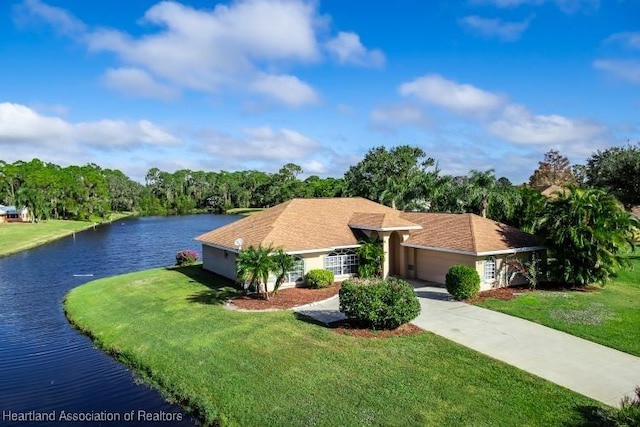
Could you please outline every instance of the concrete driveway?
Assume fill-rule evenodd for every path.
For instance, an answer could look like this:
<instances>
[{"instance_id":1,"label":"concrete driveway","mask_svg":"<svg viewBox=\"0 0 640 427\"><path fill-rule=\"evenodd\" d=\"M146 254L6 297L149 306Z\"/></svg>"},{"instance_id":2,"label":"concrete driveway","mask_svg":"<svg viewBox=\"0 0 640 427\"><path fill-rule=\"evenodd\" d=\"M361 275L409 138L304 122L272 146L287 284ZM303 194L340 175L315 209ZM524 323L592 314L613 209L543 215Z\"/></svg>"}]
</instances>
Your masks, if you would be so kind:
<instances>
[{"instance_id":1,"label":"concrete driveway","mask_svg":"<svg viewBox=\"0 0 640 427\"><path fill-rule=\"evenodd\" d=\"M522 319L453 300L444 288L428 286L419 282L413 282L421 307L421 313L412 323L424 329L565 387L611 406L619 406L620 399L626 395L633 396L635 387L640 386L640 358Z\"/></svg>"},{"instance_id":2,"label":"concrete driveway","mask_svg":"<svg viewBox=\"0 0 640 427\"><path fill-rule=\"evenodd\" d=\"M412 323L419 327L545 379L611 406L618 406L623 396L633 396L635 388L640 385L640 358L522 319L453 300L444 288L431 286L416 281L412 281L421 306L421 313ZM339 300L336 296L327 300L294 309L299 314L313 318L322 323L328 323L345 318L338 310Z\"/></svg>"}]
</instances>

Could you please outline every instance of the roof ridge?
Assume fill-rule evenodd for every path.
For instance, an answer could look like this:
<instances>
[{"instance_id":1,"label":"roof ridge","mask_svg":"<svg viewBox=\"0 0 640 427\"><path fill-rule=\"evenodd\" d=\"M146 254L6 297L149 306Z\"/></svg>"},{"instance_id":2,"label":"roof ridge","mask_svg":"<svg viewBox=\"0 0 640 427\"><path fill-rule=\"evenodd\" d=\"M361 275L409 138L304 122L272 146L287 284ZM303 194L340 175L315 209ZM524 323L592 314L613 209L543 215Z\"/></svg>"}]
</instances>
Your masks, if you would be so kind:
<instances>
[{"instance_id":1,"label":"roof ridge","mask_svg":"<svg viewBox=\"0 0 640 427\"><path fill-rule=\"evenodd\" d=\"M477 253L479 252L476 240L474 222L473 223L474 215L470 213L466 213L467 216L469 221L470 232L472 244L473 251Z\"/></svg>"}]
</instances>

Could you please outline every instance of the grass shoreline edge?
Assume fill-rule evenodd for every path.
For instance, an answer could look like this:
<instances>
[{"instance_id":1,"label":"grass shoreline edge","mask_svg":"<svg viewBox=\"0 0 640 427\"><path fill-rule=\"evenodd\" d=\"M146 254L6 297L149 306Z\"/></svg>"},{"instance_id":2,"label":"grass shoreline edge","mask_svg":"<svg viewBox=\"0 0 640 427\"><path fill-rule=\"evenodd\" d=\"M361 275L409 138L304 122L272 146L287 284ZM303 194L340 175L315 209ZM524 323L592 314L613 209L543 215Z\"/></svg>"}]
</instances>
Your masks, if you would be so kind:
<instances>
[{"instance_id":1,"label":"grass shoreline edge","mask_svg":"<svg viewBox=\"0 0 640 427\"><path fill-rule=\"evenodd\" d=\"M240 313L224 310L220 304L228 295L228 286L195 267L190 269L152 269L93 281L70 291L64 298L64 313L74 328L91 339L95 346L125 365L148 385L158 390L167 401L176 404L204 425L290 425L292 420L313 422L319 425L378 425L393 422L408 425L457 425L474 421L494 425L507 425L511 421L532 425L554 425L579 418L579 408L598 406L596 402L432 334L373 340L339 335L299 320L288 310L271 313ZM268 395L267 402L254 401L249 406L237 396ZM461 392L469 397L463 404L457 401ZM388 408L390 397L398 404ZM385 369L385 377L374 374ZM419 363L425 356L429 363ZM470 372L465 366L475 366Z\"/></svg>"}]
</instances>

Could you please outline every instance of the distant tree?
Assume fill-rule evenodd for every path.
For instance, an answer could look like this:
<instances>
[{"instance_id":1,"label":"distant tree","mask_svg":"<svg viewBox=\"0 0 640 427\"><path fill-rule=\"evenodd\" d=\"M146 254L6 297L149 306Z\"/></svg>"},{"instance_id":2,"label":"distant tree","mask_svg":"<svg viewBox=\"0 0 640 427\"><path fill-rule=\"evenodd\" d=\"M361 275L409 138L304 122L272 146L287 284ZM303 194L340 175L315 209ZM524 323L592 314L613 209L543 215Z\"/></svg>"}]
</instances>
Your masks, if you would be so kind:
<instances>
[{"instance_id":1,"label":"distant tree","mask_svg":"<svg viewBox=\"0 0 640 427\"><path fill-rule=\"evenodd\" d=\"M544 154L544 159L539 163L539 167L529 179L529 185L536 187L555 185L562 186L575 184L575 179L568 158L560 154L558 150L553 149Z\"/></svg>"},{"instance_id":2,"label":"distant tree","mask_svg":"<svg viewBox=\"0 0 640 427\"><path fill-rule=\"evenodd\" d=\"M416 182L422 173L429 167L434 166L435 162L432 158L427 157L425 152L420 148L407 145L403 145L389 149L382 146L373 148L366 154L365 158L355 165L350 167L344 177L347 195L364 197L395 208L404 209L411 199L411 184Z\"/></svg>"},{"instance_id":3,"label":"distant tree","mask_svg":"<svg viewBox=\"0 0 640 427\"><path fill-rule=\"evenodd\" d=\"M620 269L629 266L629 262L621 253L625 248L632 247L633 232L638 228L638 220L623 209L622 205L611 195L600 189L583 189L569 186L570 191L560 193L556 199L549 201L539 221L538 234L544 238L545 244L549 250L549 266L552 277L561 282L576 286L585 286L592 283L604 284Z\"/></svg>"},{"instance_id":4,"label":"distant tree","mask_svg":"<svg viewBox=\"0 0 640 427\"><path fill-rule=\"evenodd\" d=\"M539 219L545 211L549 199L543 195L538 190L525 186L521 186L516 190L519 194L518 201L514 207L511 217L503 221L508 224L529 233L535 234Z\"/></svg>"},{"instance_id":5,"label":"distant tree","mask_svg":"<svg viewBox=\"0 0 640 427\"><path fill-rule=\"evenodd\" d=\"M586 169L587 183L591 186L605 189L616 197L623 203L626 208L630 208L634 206L640 205L640 143L633 145L628 145L624 147L614 147L603 150L599 150L588 159Z\"/></svg>"}]
</instances>

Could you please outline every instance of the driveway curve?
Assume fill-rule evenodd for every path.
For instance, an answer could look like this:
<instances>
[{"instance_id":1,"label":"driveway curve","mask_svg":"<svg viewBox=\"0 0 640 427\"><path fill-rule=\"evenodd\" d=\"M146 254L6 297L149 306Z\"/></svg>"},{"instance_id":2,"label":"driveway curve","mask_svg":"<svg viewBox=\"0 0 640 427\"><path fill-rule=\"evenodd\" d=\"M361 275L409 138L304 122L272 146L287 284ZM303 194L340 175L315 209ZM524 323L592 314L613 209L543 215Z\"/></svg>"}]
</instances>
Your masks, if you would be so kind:
<instances>
[{"instance_id":1,"label":"driveway curve","mask_svg":"<svg viewBox=\"0 0 640 427\"><path fill-rule=\"evenodd\" d=\"M421 307L421 313L412 323L419 327L555 383L611 406L618 406L624 396L633 396L635 388L640 385L640 358L628 354L530 321L453 300L445 289L426 285L419 282L413 282Z\"/></svg>"}]
</instances>

